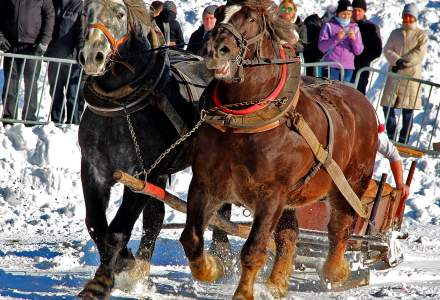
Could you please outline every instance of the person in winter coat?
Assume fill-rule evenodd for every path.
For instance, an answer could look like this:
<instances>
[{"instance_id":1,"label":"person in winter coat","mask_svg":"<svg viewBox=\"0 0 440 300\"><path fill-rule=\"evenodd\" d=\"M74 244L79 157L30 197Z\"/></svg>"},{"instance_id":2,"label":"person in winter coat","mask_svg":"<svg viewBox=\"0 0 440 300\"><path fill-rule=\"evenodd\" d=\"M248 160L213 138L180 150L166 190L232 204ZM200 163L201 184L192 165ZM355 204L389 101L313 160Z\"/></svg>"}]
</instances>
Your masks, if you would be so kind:
<instances>
[{"instance_id":1,"label":"person in winter coat","mask_svg":"<svg viewBox=\"0 0 440 300\"><path fill-rule=\"evenodd\" d=\"M52 0L2 0L0 12L0 50L11 53L23 54L40 56L44 54L51 39L54 23L54 11ZM37 121L38 91L37 80L40 73L41 63L34 60L14 59L5 57L3 62L5 83L4 81L2 98L4 106L3 118L17 119L16 110L20 77L23 68L23 74L25 87L24 94L24 104L22 112L22 120Z\"/></svg>"},{"instance_id":2,"label":"person in winter coat","mask_svg":"<svg viewBox=\"0 0 440 300\"><path fill-rule=\"evenodd\" d=\"M76 59L78 53L84 42L83 31L83 27L81 18L83 9L83 0L54 0L55 16L55 24L51 42L45 55L49 57L68 59ZM67 112L67 123L79 124L80 117L78 108L83 106L82 103L75 103L78 93L81 69L78 64L72 65L62 64L51 62L48 68L48 75L50 90L50 94L53 98L51 117L53 122L60 123L64 122L64 116L63 112ZM66 101L65 107L63 107L64 99L65 95Z\"/></svg>"},{"instance_id":3,"label":"person in winter coat","mask_svg":"<svg viewBox=\"0 0 440 300\"><path fill-rule=\"evenodd\" d=\"M196 31L192 33L188 44L187 51L200 56L205 56L207 53L206 44L216 23L216 19L214 15L216 10L218 6L214 5L208 5L204 10L202 14L202 24Z\"/></svg>"},{"instance_id":4,"label":"person in winter coat","mask_svg":"<svg viewBox=\"0 0 440 300\"><path fill-rule=\"evenodd\" d=\"M170 46L175 46L176 48L183 49L185 43L184 40L183 35L180 24L176 19L177 12L177 8L173 1L165 1L162 11L158 17L156 17L156 22L163 34L167 45Z\"/></svg>"},{"instance_id":5,"label":"person in winter coat","mask_svg":"<svg viewBox=\"0 0 440 300\"><path fill-rule=\"evenodd\" d=\"M286 21L293 23L295 25L295 29L297 36L298 41L295 45L295 49L297 53L304 53L304 45L307 41L307 29L306 27L298 16L297 11L297 5L291 0L284 0L280 2L278 15Z\"/></svg>"},{"instance_id":6,"label":"person in winter coat","mask_svg":"<svg viewBox=\"0 0 440 300\"><path fill-rule=\"evenodd\" d=\"M379 27L371 21L367 19L366 15L367 7L365 0L353 0L353 19L357 24L361 33L364 48L363 52L355 57L355 68L352 80L353 84L357 73L362 67L369 67L372 61L380 56L382 52L382 44ZM369 72L362 72L358 84L357 89L365 95L369 77Z\"/></svg>"},{"instance_id":7,"label":"person in winter coat","mask_svg":"<svg viewBox=\"0 0 440 300\"><path fill-rule=\"evenodd\" d=\"M331 5L326 8L324 15L320 18L318 14L313 14L305 18L304 22L307 32L307 42L304 42L304 53L303 51L304 58L305 63L314 63L318 62L322 59L323 53L319 50L318 46L318 42L321 29L323 25L332 19L335 15L337 6ZM315 68L311 67L306 68L306 76L318 76L315 73Z\"/></svg>"},{"instance_id":8,"label":"person in winter coat","mask_svg":"<svg viewBox=\"0 0 440 300\"><path fill-rule=\"evenodd\" d=\"M320 34L318 44L320 51L324 53L323 61L340 63L343 67L346 75L341 79L344 81L350 82L355 68L354 63L355 55L360 55L364 48L359 28L356 23L351 23L351 20L353 8L351 4L348 0L339 0L336 12L336 17L332 18L330 22L326 23L322 28ZM337 68L330 68L330 80L340 80L340 70Z\"/></svg>"},{"instance_id":9,"label":"person in winter coat","mask_svg":"<svg viewBox=\"0 0 440 300\"><path fill-rule=\"evenodd\" d=\"M428 38L428 32L417 27L418 10L416 4L411 3L404 6L402 14L402 27L392 31L388 40L384 48L384 54L389 64L391 71L397 73L408 76L417 78L421 78L422 64L427 50ZM388 136L393 139L396 134L396 120L394 108L401 108L403 117L403 125L399 135L398 142L405 143L411 132L413 112L414 109L421 109L421 93L418 83L405 80L400 80L388 76L381 101L387 121L386 126Z\"/></svg>"}]
</instances>

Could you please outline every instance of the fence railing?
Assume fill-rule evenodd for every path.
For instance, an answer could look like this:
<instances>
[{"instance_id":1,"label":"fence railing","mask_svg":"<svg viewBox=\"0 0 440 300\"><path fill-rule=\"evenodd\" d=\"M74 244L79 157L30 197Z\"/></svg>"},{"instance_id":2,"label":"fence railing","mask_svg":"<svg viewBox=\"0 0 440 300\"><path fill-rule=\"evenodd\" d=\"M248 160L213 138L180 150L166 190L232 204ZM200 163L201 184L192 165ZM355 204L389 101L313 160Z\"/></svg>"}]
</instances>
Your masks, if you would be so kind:
<instances>
[{"instance_id":1,"label":"fence railing","mask_svg":"<svg viewBox=\"0 0 440 300\"><path fill-rule=\"evenodd\" d=\"M77 125L84 105L80 100L81 84L83 72L79 65L74 60L5 53L0 53L0 62L3 66L5 77L0 79L0 85L3 96L0 114L0 121L4 123L23 123L31 125L45 125L52 121L57 124L73 123ZM440 84L372 68L364 67L356 75L354 86L358 85L361 74L369 71L370 77L367 95L379 114L387 123L390 118L390 109L385 115L379 107L380 101L383 95L386 82L391 79L399 83L393 85L392 96L397 98L399 85L403 87L405 97L408 93L411 85L417 84L416 98L420 96L424 107L411 116L410 122L411 126L402 134L398 135L399 127L390 138L396 143L400 143L412 148L424 151L430 151L436 136L440 111ZM344 78L344 68L340 63L334 62L301 63L303 75L307 68L314 68L315 74L319 74L321 70L326 69L328 78L332 67L340 71L341 78ZM397 113L396 122L398 125L402 118L402 114Z\"/></svg>"},{"instance_id":2,"label":"fence railing","mask_svg":"<svg viewBox=\"0 0 440 300\"><path fill-rule=\"evenodd\" d=\"M0 115L0 120L4 123L24 123L30 125L44 125L52 121L57 124L74 123L79 123L80 112L82 109L83 105L79 99L81 81L83 74L82 70L75 60L33 56L28 55L5 53L0 53L0 63L3 67L3 76L0 81L2 100Z\"/></svg>"},{"instance_id":3,"label":"fence railing","mask_svg":"<svg viewBox=\"0 0 440 300\"><path fill-rule=\"evenodd\" d=\"M403 145L408 148L425 152L431 154L437 155L437 152L432 152L434 139L440 139L436 134L439 123L440 101L440 84L395 73L385 71L369 67L364 67L357 72L354 85L357 86L362 73L369 72L369 83L367 87L367 96L375 108L380 118L388 125L388 129L392 129L392 124L397 124L394 132L388 130L388 135L393 142L398 145ZM380 110L381 103L385 93L389 107L395 106L400 107L403 99L407 99L410 106L405 106L407 111L404 113L401 109L391 110L386 107ZM421 102L421 110L416 104L419 97ZM389 99L397 101L391 106ZM403 128L404 123L407 123L405 128Z\"/></svg>"},{"instance_id":4,"label":"fence railing","mask_svg":"<svg viewBox=\"0 0 440 300\"><path fill-rule=\"evenodd\" d=\"M342 81L345 76L345 72L344 68L341 63L335 62L315 62L313 63L305 63L301 64L302 68L302 75L305 75L307 67L308 68L313 68L314 70L314 76L318 77L322 77L322 76L326 77L330 79L330 69L333 68L338 69L340 73L340 78L338 79Z\"/></svg>"}]
</instances>

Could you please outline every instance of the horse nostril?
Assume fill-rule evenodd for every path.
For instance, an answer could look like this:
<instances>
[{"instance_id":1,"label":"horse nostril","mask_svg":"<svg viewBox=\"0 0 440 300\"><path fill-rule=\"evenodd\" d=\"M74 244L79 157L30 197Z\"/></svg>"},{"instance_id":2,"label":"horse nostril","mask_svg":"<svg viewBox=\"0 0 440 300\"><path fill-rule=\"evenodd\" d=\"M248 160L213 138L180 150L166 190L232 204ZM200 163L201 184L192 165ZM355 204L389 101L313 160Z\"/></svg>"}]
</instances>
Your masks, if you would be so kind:
<instances>
[{"instance_id":1,"label":"horse nostril","mask_svg":"<svg viewBox=\"0 0 440 300\"><path fill-rule=\"evenodd\" d=\"M224 46L219 49L220 54L224 56L225 55L227 55L230 51L230 49L228 47Z\"/></svg>"},{"instance_id":2,"label":"horse nostril","mask_svg":"<svg viewBox=\"0 0 440 300\"><path fill-rule=\"evenodd\" d=\"M79 61L81 65L85 65L85 57L83 53L83 51L81 51L79 55Z\"/></svg>"},{"instance_id":3,"label":"horse nostril","mask_svg":"<svg viewBox=\"0 0 440 300\"><path fill-rule=\"evenodd\" d=\"M104 55L103 53L99 51L99 53L98 51L95 57L95 62L98 64L102 64L104 60Z\"/></svg>"}]
</instances>

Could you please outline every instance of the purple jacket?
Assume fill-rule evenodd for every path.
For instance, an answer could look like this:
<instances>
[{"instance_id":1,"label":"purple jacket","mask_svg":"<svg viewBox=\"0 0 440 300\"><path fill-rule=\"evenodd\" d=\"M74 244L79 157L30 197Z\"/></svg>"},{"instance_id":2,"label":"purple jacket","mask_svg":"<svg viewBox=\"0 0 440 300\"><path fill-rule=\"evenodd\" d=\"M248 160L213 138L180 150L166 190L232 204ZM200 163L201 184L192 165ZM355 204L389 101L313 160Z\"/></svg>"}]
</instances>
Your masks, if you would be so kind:
<instances>
[{"instance_id":1,"label":"purple jacket","mask_svg":"<svg viewBox=\"0 0 440 300\"><path fill-rule=\"evenodd\" d=\"M330 22L324 24L321 29L318 44L320 51L324 53L323 61L332 61L341 63L345 69L354 70L355 68L354 63L355 55L360 55L363 51L364 48L359 28L356 23L351 23L344 29L334 17ZM338 32L345 29L346 33L351 30L356 33L356 38L354 41L349 39L347 33L345 38L341 41L338 41L337 36Z\"/></svg>"}]
</instances>

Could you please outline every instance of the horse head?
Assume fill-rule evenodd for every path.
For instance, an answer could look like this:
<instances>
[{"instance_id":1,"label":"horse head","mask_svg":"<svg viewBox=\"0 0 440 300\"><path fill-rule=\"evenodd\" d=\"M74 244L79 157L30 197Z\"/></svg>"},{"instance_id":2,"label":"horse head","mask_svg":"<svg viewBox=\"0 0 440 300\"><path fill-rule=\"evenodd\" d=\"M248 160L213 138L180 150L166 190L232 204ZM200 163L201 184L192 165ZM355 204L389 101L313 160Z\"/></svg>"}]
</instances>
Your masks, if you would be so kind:
<instances>
[{"instance_id":1,"label":"horse head","mask_svg":"<svg viewBox=\"0 0 440 300\"><path fill-rule=\"evenodd\" d=\"M84 45L79 54L79 61L87 75L98 76L103 75L114 62L120 62L123 58L121 54L123 50L130 42L139 41L149 48L158 46L158 38L152 25L152 17L150 12L142 0L85 0L85 23L87 28Z\"/></svg>"},{"instance_id":2,"label":"horse head","mask_svg":"<svg viewBox=\"0 0 440 300\"><path fill-rule=\"evenodd\" d=\"M216 12L217 24L213 31L212 35L208 42L208 53L206 61L208 68L214 70L216 79L226 81L243 81L243 64L247 65L252 64L252 61L275 57L276 53L274 49L274 45L283 43L283 41L295 41L294 29L294 25L280 18L277 13L277 5L272 1L264 0L260 1L252 0L246 0L242 1L236 0L229 0L226 5L219 8Z\"/></svg>"}]
</instances>

